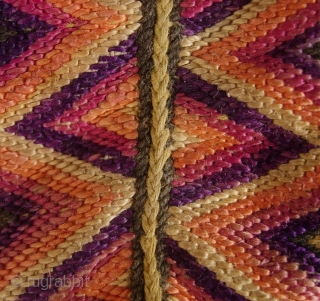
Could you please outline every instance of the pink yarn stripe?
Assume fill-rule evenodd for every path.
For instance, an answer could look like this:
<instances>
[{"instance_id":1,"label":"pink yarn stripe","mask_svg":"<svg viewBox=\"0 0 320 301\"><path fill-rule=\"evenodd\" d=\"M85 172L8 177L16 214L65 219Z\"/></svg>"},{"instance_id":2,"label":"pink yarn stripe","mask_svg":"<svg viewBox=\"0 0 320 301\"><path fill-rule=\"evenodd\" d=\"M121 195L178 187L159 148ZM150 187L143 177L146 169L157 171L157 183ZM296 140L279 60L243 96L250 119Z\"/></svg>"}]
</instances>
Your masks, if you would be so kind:
<instances>
[{"instance_id":1,"label":"pink yarn stripe","mask_svg":"<svg viewBox=\"0 0 320 301\"><path fill-rule=\"evenodd\" d=\"M30 14L39 16L39 19L47 22L48 24L53 25L65 24L71 20L75 20L70 14L66 13L55 7L50 3L44 0L3 0L10 4L14 7L23 12Z\"/></svg>"},{"instance_id":2,"label":"pink yarn stripe","mask_svg":"<svg viewBox=\"0 0 320 301\"><path fill-rule=\"evenodd\" d=\"M46 53L54 49L54 46L58 45L64 37L69 35L78 28L77 27L69 28L64 28L60 25L56 30L50 32L45 36L34 43L24 52L18 57L12 60L7 64L0 67L1 82L5 83L7 81L13 79L27 71L27 68L33 66L36 61L41 59L45 57Z\"/></svg>"},{"instance_id":3,"label":"pink yarn stripe","mask_svg":"<svg viewBox=\"0 0 320 301\"><path fill-rule=\"evenodd\" d=\"M173 186L177 187L182 186L187 182L192 182L198 179L201 179L204 175L208 176L221 171L225 168L231 167L232 164L241 163L241 159L250 157L250 153L245 146L241 145L242 146L229 148L226 150L217 151L212 155L208 155L202 160L198 160L196 164L189 164L183 168L176 168L175 172L179 179L173 181ZM254 153L261 149L266 149L266 146L259 145L254 148ZM235 183L234 186L237 186L241 183Z\"/></svg>"},{"instance_id":4,"label":"pink yarn stripe","mask_svg":"<svg viewBox=\"0 0 320 301\"><path fill-rule=\"evenodd\" d=\"M275 74L275 78L282 80L284 84L283 88L288 87L293 88L297 96L299 92L303 92L305 97L306 97L313 101L316 101L320 99L320 81L312 78L309 74L303 74L300 69L296 69L292 64L287 64L283 63L281 59L277 58L273 58L266 55L264 55L255 60L255 58L249 61L255 64L261 68L265 68L269 74ZM295 103L296 98L292 98L292 103ZM268 84L266 80L266 85ZM259 85L256 86L259 88ZM315 104L319 104L318 102Z\"/></svg>"},{"instance_id":5,"label":"pink yarn stripe","mask_svg":"<svg viewBox=\"0 0 320 301\"><path fill-rule=\"evenodd\" d=\"M297 35L303 33L307 28L312 27L320 20L320 3L315 3L313 4L309 4L306 8L299 10L296 15L292 15L287 18L286 17L286 21L277 25L276 29L268 31L267 35L257 37L254 41L247 44L246 47L241 48L235 51L231 51L230 54L236 56L240 58L245 58L249 61L254 57L260 56L272 50L283 42L290 40ZM290 31L290 35L283 33Z\"/></svg>"},{"instance_id":6,"label":"pink yarn stripe","mask_svg":"<svg viewBox=\"0 0 320 301\"><path fill-rule=\"evenodd\" d=\"M175 279L178 283L180 285L185 288L189 294L195 297L194 301L195 300L200 301L214 301L214 299L203 291L202 289L195 284L193 279L192 279L187 275L186 274L186 270L184 269L179 268L175 261L170 258L168 258L168 260L170 264L170 269L171 269L169 273L173 279ZM172 285L173 287L174 289L174 285ZM171 295L175 296L174 294Z\"/></svg>"},{"instance_id":7,"label":"pink yarn stripe","mask_svg":"<svg viewBox=\"0 0 320 301\"><path fill-rule=\"evenodd\" d=\"M49 3L43 0L34 1L30 0L26 1L14 0L5 0L14 7L23 12L39 16L39 20L45 21L49 24L57 27L56 29L50 32L45 36L39 39L34 43L24 52L16 58L10 61L10 63L0 67L1 82L0 86L4 85L9 80L13 79L27 71L27 68L34 65L35 61L42 59L49 51L53 50L56 45L60 43L63 38L69 35L83 25L87 23L86 21L81 21L73 17L69 14L64 13L59 9L54 7ZM74 27L70 28L66 27L66 25L72 23Z\"/></svg>"},{"instance_id":8,"label":"pink yarn stripe","mask_svg":"<svg viewBox=\"0 0 320 301\"><path fill-rule=\"evenodd\" d=\"M263 226L263 224L265 228L271 229L278 226L282 223L286 223L292 219L297 219L308 214L310 212L316 211L319 207L320 203L320 199L313 196L302 198L298 198L284 204L281 204L264 210L262 215L260 211L259 211L241 220L241 224L244 225L244 231L251 233L255 235L260 233L259 225ZM281 215L278 214L281 210Z\"/></svg>"},{"instance_id":9,"label":"pink yarn stripe","mask_svg":"<svg viewBox=\"0 0 320 301\"><path fill-rule=\"evenodd\" d=\"M7 192L15 194L27 199L32 202L38 205L44 206L47 203L55 204L66 197L66 195L57 192L51 189L50 187L39 184L33 180L27 179L19 175L11 173L11 172L0 169L0 188ZM70 199L74 199L71 196Z\"/></svg>"},{"instance_id":10,"label":"pink yarn stripe","mask_svg":"<svg viewBox=\"0 0 320 301\"><path fill-rule=\"evenodd\" d=\"M89 140L100 145L104 145L115 148L120 151L122 155L127 156L133 156L138 152L134 149L136 145L136 140L130 140L124 137L117 134L118 133L108 131L104 128L100 127L100 128L93 124L88 123L83 121L78 121L69 125L57 125L52 127L56 130L62 132L65 134L71 134L76 136L81 137L85 140Z\"/></svg>"},{"instance_id":11,"label":"pink yarn stripe","mask_svg":"<svg viewBox=\"0 0 320 301\"><path fill-rule=\"evenodd\" d=\"M175 101L175 105L184 107L188 110L188 114L193 115L198 115L200 120L208 124L206 126L216 129L229 135L233 137L238 141L244 144L245 143L252 140L253 138L262 142L268 143L268 145L271 145L267 140L262 134L251 129L248 129L244 126L236 124L236 122L231 120L219 120L218 117L224 115L219 113L215 110L208 107L204 104L200 103L193 98L189 97L182 93L178 93Z\"/></svg>"},{"instance_id":12,"label":"pink yarn stripe","mask_svg":"<svg viewBox=\"0 0 320 301\"><path fill-rule=\"evenodd\" d=\"M222 2L222 0L183 0L180 5L181 9L181 16L185 18L190 18L194 17L197 13L202 12L205 8L210 6L216 3Z\"/></svg>"}]
</instances>

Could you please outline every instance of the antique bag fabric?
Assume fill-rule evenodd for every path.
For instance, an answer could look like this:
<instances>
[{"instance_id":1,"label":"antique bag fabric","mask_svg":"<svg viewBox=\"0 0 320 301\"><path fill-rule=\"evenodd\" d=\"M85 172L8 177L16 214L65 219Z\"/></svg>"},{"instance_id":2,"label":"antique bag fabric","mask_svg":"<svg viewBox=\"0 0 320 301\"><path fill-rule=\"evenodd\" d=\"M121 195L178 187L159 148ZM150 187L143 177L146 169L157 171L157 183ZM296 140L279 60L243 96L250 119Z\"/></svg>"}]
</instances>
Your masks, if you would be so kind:
<instances>
[{"instance_id":1,"label":"antique bag fabric","mask_svg":"<svg viewBox=\"0 0 320 301\"><path fill-rule=\"evenodd\" d=\"M314 0L0 0L0 301L100 301L104 300L125 301L189 301L320 301L320 131L320 1Z\"/></svg>"}]
</instances>

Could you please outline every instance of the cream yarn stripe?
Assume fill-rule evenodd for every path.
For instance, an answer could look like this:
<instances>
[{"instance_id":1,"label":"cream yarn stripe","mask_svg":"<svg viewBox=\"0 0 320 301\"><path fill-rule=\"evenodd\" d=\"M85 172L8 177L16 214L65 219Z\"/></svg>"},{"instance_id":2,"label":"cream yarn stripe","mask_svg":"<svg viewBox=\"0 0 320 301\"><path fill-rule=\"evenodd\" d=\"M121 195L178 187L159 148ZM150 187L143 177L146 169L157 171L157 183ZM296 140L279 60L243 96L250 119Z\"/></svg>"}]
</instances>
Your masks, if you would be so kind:
<instances>
[{"instance_id":1,"label":"cream yarn stripe","mask_svg":"<svg viewBox=\"0 0 320 301\"><path fill-rule=\"evenodd\" d=\"M168 114L167 102L170 96L168 85L170 78L168 71L168 64L169 60L167 54L169 46L169 31L171 24L169 17L173 7L173 0L157 0L156 5L157 19L155 24L154 49L154 53L153 57L154 67L151 73L152 93L152 104L153 108L151 130L151 141L150 158L147 185L147 197L142 218L142 227L145 233L140 240L142 248L144 252L144 267L145 291L146 301L157 301L162 300L162 289L160 285L161 274L157 267L156 246L158 242L156 237L157 219L159 208L159 203L158 201L161 189L161 180L163 176L163 168L171 153L171 149L167 146L170 135L170 132L166 125Z\"/></svg>"}]
</instances>

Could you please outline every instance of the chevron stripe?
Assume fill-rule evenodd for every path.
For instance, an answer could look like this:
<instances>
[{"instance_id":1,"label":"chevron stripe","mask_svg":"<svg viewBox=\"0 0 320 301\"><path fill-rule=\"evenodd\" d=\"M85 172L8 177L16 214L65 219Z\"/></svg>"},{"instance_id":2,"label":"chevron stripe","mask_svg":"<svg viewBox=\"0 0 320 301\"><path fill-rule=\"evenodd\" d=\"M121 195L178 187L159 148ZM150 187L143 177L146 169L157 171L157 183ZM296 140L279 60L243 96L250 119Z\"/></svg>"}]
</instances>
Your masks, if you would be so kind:
<instances>
[{"instance_id":1,"label":"chevron stripe","mask_svg":"<svg viewBox=\"0 0 320 301\"><path fill-rule=\"evenodd\" d=\"M197 299L210 300L318 300L320 294L318 274L319 156L319 134L318 109L319 87L317 69L319 62L311 50L318 40L319 3L312 1L252 1L245 5L237 1L200 1L198 6L195 1L183 1L181 14L186 28L181 45L180 59L175 88L179 94L176 103L174 166L175 170L167 230L167 255L171 270L168 291L171 300ZM228 140L222 133L226 133L236 140ZM212 127L221 133L212 133ZM244 133L243 129L252 131Z\"/></svg>"}]
</instances>

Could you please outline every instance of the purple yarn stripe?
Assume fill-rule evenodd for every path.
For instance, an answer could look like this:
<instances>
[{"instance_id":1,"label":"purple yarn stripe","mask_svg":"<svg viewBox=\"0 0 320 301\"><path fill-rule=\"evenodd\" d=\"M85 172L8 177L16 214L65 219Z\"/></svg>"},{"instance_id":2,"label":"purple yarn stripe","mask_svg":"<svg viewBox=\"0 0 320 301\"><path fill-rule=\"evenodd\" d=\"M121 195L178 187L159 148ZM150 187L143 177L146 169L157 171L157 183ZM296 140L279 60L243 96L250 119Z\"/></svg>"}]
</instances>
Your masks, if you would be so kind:
<instances>
[{"instance_id":1,"label":"purple yarn stripe","mask_svg":"<svg viewBox=\"0 0 320 301\"><path fill-rule=\"evenodd\" d=\"M300 146L301 144L308 145L310 148L315 147L308 144L305 140L289 131L285 130L279 126L273 124L273 120L258 112L256 109L248 108L245 103L239 101L233 97L228 97L226 92L219 89L216 85L212 85L201 79L199 76L192 73L188 69L180 68L178 72L179 80L177 80L176 86L177 93L183 93L215 110L222 114L226 115L237 123L255 131L260 132L273 144L282 146L284 148L292 148L292 144ZM302 151L291 150L296 153L300 153Z\"/></svg>"},{"instance_id":2,"label":"purple yarn stripe","mask_svg":"<svg viewBox=\"0 0 320 301\"><path fill-rule=\"evenodd\" d=\"M306 215L282 224L279 227L273 228L256 236L263 242L269 245L273 249L278 251L283 255L287 255L289 262L295 262L299 263L300 268L308 273L309 278L316 279L318 283L320 279L319 272L320 274L320 258L314 253L292 241L292 239L307 234L307 232L311 232L320 229L320 210L316 212L311 212ZM313 198L316 197L318 201L320 198L320 189L312 191ZM301 198L301 208L303 208L305 199Z\"/></svg>"},{"instance_id":3,"label":"purple yarn stripe","mask_svg":"<svg viewBox=\"0 0 320 301\"><path fill-rule=\"evenodd\" d=\"M166 251L166 255L175 261L179 268L184 269L189 277L194 280L196 285L200 287L209 295L216 301L244 301L248 299L238 294L232 289L228 287L222 282L216 279L216 274L205 267L197 263L195 258L186 251L182 249L178 246L177 242L170 238L166 238L166 245L165 249Z\"/></svg>"},{"instance_id":4,"label":"purple yarn stripe","mask_svg":"<svg viewBox=\"0 0 320 301\"><path fill-rule=\"evenodd\" d=\"M185 27L184 31L183 33L188 36L196 34L202 31L207 28L212 26L223 20L232 14L236 11L240 9L245 5L251 2L251 0L224 0L224 1L216 3L208 7L204 8L204 10L195 16L191 18L181 18L181 22Z\"/></svg>"},{"instance_id":5,"label":"purple yarn stripe","mask_svg":"<svg viewBox=\"0 0 320 301\"><path fill-rule=\"evenodd\" d=\"M100 230L100 233L93 237L93 241L83 246L82 250L73 254L71 259L64 260L63 264L53 269L53 272L46 274L43 279L43 283L54 283L54 281L50 282L49 279L57 279L65 277L66 278L70 278L92 261L100 252L106 249L122 235L128 232L132 224L132 210L126 210L111 221L110 225ZM26 290L27 292L19 296L18 300L23 301L31 301L35 300L40 301L47 301L50 296L51 295L57 292L58 287L48 287L45 291L43 287L28 287Z\"/></svg>"},{"instance_id":6,"label":"purple yarn stripe","mask_svg":"<svg viewBox=\"0 0 320 301\"><path fill-rule=\"evenodd\" d=\"M178 73L180 77L176 84L177 93L183 93L196 100L206 104L220 113L225 114L231 119L240 124L261 133L274 145L269 147L269 149L262 149L258 153L252 154L247 158L243 158L241 163L233 164L228 168L224 168L222 172L217 172L180 187L176 187L172 189L172 198L169 205L179 206L186 204L223 190L232 188L239 183L244 183L265 174L271 169L275 169L278 165L286 163L290 160L297 158L300 153L304 153L315 147L300 137L273 124L273 121L262 114L258 113L255 109L248 108L245 103L239 102L236 98L228 97L225 91L219 90L215 85L211 85L201 79L196 75L191 73L186 69L180 69Z\"/></svg>"},{"instance_id":7,"label":"purple yarn stripe","mask_svg":"<svg viewBox=\"0 0 320 301\"><path fill-rule=\"evenodd\" d=\"M16 195L12 193L8 193L0 189L0 208L8 211L18 219L10 223L3 228L0 232L0 250L2 250L15 240L15 238L21 234L26 228L32 224L32 222L30 219L41 207L30 202L26 199L20 196Z\"/></svg>"},{"instance_id":8,"label":"purple yarn stripe","mask_svg":"<svg viewBox=\"0 0 320 301\"><path fill-rule=\"evenodd\" d=\"M306 48L304 45L308 43L309 40L320 37L320 21L314 25L316 26L306 29L304 33L296 36L290 41L286 41L281 44L267 54L275 58L281 58L284 63L293 64L295 68L302 69L305 74L309 74L316 78L320 78L320 69L318 61L311 58L308 58L301 56L300 51Z\"/></svg>"},{"instance_id":9,"label":"purple yarn stripe","mask_svg":"<svg viewBox=\"0 0 320 301\"><path fill-rule=\"evenodd\" d=\"M87 160L92 156L99 153L101 157L91 162L94 165L107 172L111 172L120 173L127 176L132 175L132 170L134 166L134 162L132 158L121 155L122 152L113 147L102 146L89 140L84 140L80 137L69 134L65 134L43 126L39 124L36 129L33 124L27 125L22 128L20 123L18 126L18 130L12 130L15 126L8 129L9 132L14 132L18 135L23 136L30 140L34 140L35 143L43 145L47 147L51 147L57 151L77 157L82 160ZM110 156L115 157L110 159L103 159L104 156Z\"/></svg>"},{"instance_id":10,"label":"purple yarn stripe","mask_svg":"<svg viewBox=\"0 0 320 301\"><path fill-rule=\"evenodd\" d=\"M13 126L6 129L9 132L18 134L45 146L51 147L57 151L79 157L80 159L85 160L93 155L98 154L102 156L91 163L105 171L120 173L127 176L131 176L134 165L134 160L130 157L122 156L120 151L113 147L102 146L94 142L60 132L49 128L45 128L43 124L53 121L57 117L62 115L64 111L70 109L75 101L79 100L83 95L87 93L103 79L119 71L134 55L136 51L136 46L134 45L135 35L131 35L127 41L121 42L119 46L110 48L110 51L114 51L125 52L125 54L116 56L106 56L100 57L99 62L91 66L90 69L95 71L82 73L68 85L63 87L60 92L56 92L49 98L42 101L40 105L34 108L32 112L26 115L23 120L19 121ZM110 156L115 157L110 159L103 159L104 156Z\"/></svg>"},{"instance_id":11,"label":"purple yarn stripe","mask_svg":"<svg viewBox=\"0 0 320 301\"><path fill-rule=\"evenodd\" d=\"M14 31L16 35L8 37L8 38L4 43L0 43L0 67L8 63L13 59L17 57L26 50L33 43L40 38L46 35L50 31L56 28L55 27L44 22L39 20L37 16L31 15L13 8L13 6L5 2L0 1L0 14L1 26L5 27L10 30Z\"/></svg>"}]
</instances>

